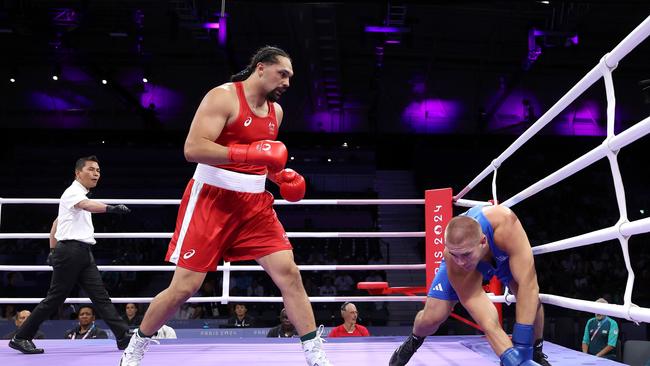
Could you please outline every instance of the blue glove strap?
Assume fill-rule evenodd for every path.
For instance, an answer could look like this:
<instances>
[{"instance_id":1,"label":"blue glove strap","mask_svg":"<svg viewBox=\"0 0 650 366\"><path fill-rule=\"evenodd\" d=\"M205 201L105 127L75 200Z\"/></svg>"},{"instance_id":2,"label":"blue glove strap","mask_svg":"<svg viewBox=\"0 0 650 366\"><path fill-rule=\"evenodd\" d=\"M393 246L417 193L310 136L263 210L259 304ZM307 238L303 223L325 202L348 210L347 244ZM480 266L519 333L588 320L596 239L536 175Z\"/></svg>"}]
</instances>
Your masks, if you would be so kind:
<instances>
[{"instance_id":1,"label":"blue glove strap","mask_svg":"<svg viewBox=\"0 0 650 366\"><path fill-rule=\"evenodd\" d=\"M500 357L501 363L504 366L517 366L524 361L519 351L517 350L513 347L512 347L504 351Z\"/></svg>"},{"instance_id":2,"label":"blue glove strap","mask_svg":"<svg viewBox=\"0 0 650 366\"><path fill-rule=\"evenodd\" d=\"M513 329L512 340L513 344L517 350L521 353L523 360L531 360L532 358L533 351L534 333L534 329L533 325L529 325L517 323L516 322Z\"/></svg>"}]
</instances>

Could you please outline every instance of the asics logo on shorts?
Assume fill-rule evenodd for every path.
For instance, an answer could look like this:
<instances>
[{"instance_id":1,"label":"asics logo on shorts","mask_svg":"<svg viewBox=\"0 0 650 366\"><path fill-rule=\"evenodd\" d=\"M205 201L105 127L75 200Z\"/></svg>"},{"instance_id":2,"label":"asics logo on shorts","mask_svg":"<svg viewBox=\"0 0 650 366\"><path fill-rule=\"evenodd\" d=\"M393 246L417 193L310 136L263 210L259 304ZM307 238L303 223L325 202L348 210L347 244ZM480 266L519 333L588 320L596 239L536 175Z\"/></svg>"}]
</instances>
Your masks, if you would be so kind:
<instances>
[{"instance_id":1,"label":"asics logo on shorts","mask_svg":"<svg viewBox=\"0 0 650 366\"><path fill-rule=\"evenodd\" d=\"M443 291L443 288L441 283L437 284L433 289L435 291Z\"/></svg>"},{"instance_id":2,"label":"asics logo on shorts","mask_svg":"<svg viewBox=\"0 0 650 366\"><path fill-rule=\"evenodd\" d=\"M188 259L195 255L195 249L191 249L191 250L187 252L183 255L183 259Z\"/></svg>"},{"instance_id":3,"label":"asics logo on shorts","mask_svg":"<svg viewBox=\"0 0 650 366\"><path fill-rule=\"evenodd\" d=\"M247 127L252 123L252 117L249 116L244 122L244 126Z\"/></svg>"}]
</instances>

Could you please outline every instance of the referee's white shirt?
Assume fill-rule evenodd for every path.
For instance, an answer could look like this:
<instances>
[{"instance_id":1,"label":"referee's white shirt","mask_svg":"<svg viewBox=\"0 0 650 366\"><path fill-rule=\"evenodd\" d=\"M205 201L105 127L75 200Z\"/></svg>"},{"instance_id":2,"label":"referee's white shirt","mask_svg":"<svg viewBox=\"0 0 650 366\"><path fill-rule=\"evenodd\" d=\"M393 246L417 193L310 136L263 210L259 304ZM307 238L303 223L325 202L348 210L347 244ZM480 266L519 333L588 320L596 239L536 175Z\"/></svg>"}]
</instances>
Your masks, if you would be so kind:
<instances>
[{"instance_id":1,"label":"referee's white shirt","mask_svg":"<svg viewBox=\"0 0 650 366\"><path fill-rule=\"evenodd\" d=\"M82 201L88 199L86 195L89 191L82 184L75 180L64 192L60 199L58 214L58 221L55 235L56 241L69 240L74 240L84 242L90 244L95 244L94 233L94 229L90 212L73 206Z\"/></svg>"}]
</instances>

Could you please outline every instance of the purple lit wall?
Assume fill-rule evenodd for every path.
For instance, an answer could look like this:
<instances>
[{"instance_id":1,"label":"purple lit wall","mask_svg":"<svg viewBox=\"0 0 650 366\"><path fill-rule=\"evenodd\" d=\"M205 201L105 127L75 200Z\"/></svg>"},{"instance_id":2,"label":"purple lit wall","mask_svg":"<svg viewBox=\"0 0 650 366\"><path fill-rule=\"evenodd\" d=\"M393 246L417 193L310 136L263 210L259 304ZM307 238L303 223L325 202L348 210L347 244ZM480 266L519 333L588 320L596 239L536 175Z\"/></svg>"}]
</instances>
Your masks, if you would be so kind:
<instances>
[{"instance_id":1,"label":"purple lit wall","mask_svg":"<svg viewBox=\"0 0 650 366\"><path fill-rule=\"evenodd\" d=\"M606 125L605 106L606 102L598 102L594 100L578 100L568 107L553 122L552 128L554 133L562 135L595 136L606 136Z\"/></svg>"},{"instance_id":2,"label":"purple lit wall","mask_svg":"<svg viewBox=\"0 0 650 366\"><path fill-rule=\"evenodd\" d=\"M169 88L153 83L148 83L144 85L144 90L140 96L140 103L144 108L148 108L151 104L155 105L155 110L160 113L165 114L171 111L179 109L185 102L182 94Z\"/></svg>"},{"instance_id":3,"label":"purple lit wall","mask_svg":"<svg viewBox=\"0 0 650 366\"><path fill-rule=\"evenodd\" d=\"M407 105L402 114L402 121L415 132L431 133L444 132L453 132L455 129L455 124L462 108L462 104L458 101L439 99L423 99L425 100L413 101Z\"/></svg>"},{"instance_id":4,"label":"purple lit wall","mask_svg":"<svg viewBox=\"0 0 650 366\"><path fill-rule=\"evenodd\" d=\"M490 122L490 130L499 130L523 123L530 124L545 112L544 108L539 101L536 95L527 90L517 89L510 93L501 104L494 114L493 120ZM494 99L497 99L495 95Z\"/></svg>"},{"instance_id":5,"label":"purple lit wall","mask_svg":"<svg viewBox=\"0 0 650 366\"><path fill-rule=\"evenodd\" d=\"M363 111L353 106L352 107L343 109L343 113L336 111L318 111L305 115L304 119L307 123L308 127L308 131L315 132L333 132L337 133L348 132L362 132L365 127L363 122L364 120L364 115Z\"/></svg>"}]
</instances>

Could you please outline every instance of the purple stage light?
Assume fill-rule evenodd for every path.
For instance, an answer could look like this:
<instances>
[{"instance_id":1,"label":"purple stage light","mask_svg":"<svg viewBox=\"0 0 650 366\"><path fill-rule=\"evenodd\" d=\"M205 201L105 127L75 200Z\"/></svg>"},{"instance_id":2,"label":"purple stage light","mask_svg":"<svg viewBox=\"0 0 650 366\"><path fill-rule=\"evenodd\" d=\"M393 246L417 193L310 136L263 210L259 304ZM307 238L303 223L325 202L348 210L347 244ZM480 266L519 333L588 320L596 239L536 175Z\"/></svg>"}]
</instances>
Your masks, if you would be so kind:
<instances>
[{"instance_id":1,"label":"purple stage light","mask_svg":"<svg viewBox=\"0 0 650 366\"><path fill-rule=\"evenodd\" d=\"M203 23L203 28L206 29L219 29L220 27L220 23L210 22L205 22L207 23Z\"/></svg>"},{"instance_id":2,"label":"purple stage light","mask_svg":"<svg viewBox=\"0 0 650 366\"><path fill-rule=\"evenodd\" d=\"M223 16L219 18L218 29L219 29L218 36L218 41L219 45L224 46L225 46L226 42L226 37L227 33L226 28L226 18L227 17Z\"/></svg>"},{"instance_id":3,"label":"purple stage light","mask_svg":"<svg viewBox=\"0 0 650 366\"><path fill-rule=\"evenodd\" d=\"M407 27L402 27L382 26L365 26L364 31L367 33L407 33L411 30Z\"/></svg>"}]
</instances>

